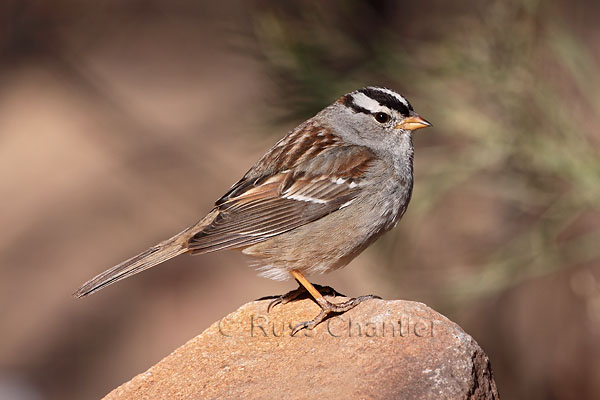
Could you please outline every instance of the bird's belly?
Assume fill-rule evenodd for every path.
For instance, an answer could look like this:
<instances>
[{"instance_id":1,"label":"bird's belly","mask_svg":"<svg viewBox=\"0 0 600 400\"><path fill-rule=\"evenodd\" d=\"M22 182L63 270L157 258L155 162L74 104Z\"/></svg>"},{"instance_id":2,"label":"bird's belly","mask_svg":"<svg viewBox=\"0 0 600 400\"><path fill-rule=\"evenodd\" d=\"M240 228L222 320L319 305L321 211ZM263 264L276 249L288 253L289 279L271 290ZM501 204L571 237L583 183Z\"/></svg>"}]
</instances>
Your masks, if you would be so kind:
<instances>
[{"instance_id":1,"label":"bird's belly","mask_svg":"<svg viewBox=\"0 0 600 400\"><path fill-rule=\"evenodd\" d=\"M313 222L244 249L243 253L254 257L253 265L259 270L261 276L277 280L285 280L290 278L289 271L295 269L305 274L325 273L345 266L381 235L395 225L407 206L400 200L407 197L402 192L398 197L379 192L373 194L369 201L356 201L346 208L339 210Z\"/></svg>"}]
</instances>

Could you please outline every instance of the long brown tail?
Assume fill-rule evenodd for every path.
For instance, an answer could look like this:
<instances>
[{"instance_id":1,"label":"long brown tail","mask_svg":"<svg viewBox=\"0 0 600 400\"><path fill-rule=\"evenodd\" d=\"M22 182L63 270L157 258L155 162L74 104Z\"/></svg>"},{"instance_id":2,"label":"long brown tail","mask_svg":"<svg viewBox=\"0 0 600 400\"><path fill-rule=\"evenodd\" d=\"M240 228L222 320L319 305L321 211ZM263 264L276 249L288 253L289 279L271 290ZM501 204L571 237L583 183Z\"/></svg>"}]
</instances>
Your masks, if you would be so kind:
<instances>
[{"instance_id":1,"label":"long brown tail","mask_svg":"<svg viewBox=\"0 0 600 400\"><path fill-rule=\"evenodd\" d=\"M101 273L84 284L77 291L73 293L73 296L80 298L93 293L109 285L145 270L188 251L187 246L186 233L191 229L189 228L169 239L164 241L129 259Z\"/></svg>"},{"instance_id":2,"label":"long brown tail","mask_svg":"<svg viewBox=\"0 0 600 400\"><path fill-rule=\"evenodd\" d=\"M217 210L213 209L208 215L197 223L169 239L164 241L129 259L101 273L87 282L74 292L73 296L79 298L86 296L102 289L107 286L145 270L189 251L188 244L189 237L202 230L213 221L218 214ZM212 249L208 249L202 252L214 251Z\"/></svg>"}]
</instances>

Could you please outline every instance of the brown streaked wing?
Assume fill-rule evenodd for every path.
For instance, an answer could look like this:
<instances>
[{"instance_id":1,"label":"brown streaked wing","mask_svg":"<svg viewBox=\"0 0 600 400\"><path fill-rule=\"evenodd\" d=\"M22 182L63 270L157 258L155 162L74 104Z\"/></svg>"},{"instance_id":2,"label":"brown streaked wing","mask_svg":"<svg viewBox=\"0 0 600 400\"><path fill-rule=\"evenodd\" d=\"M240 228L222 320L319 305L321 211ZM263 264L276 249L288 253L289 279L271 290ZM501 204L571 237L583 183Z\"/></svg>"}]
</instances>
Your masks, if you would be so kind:
<instances>
[{"instance_id":1,"label":"brown streaked wing","mask_svg":"<svg viewBox=\"0 0 600 400\"><path fill-rule=\"evenodd\" d=\"M188 247L194 254L251 245L288 231L318 219L338 209L356 197L360 190L359 183L374 156L369 150L355 145L338 148L334 148L298 166L297 171L286 171L268 177L252 178L238 182L236 189L217 203L218 215L213 222L189 240ZM304 167L308 167L317 174L309 174ZM328 175L325 170L337 172ZM235 197L230 197L231 193L235 193Z\"/></svg>"},{"instance_id":2,"label":"brown streaked wing","mask_svg":"<svg viewBox=\"0 0 600 400\"><path fill-rule=\"evenodd\" d=\"M252 187L260 185L263 181L271 176L281 172L294 170L298 166L304 164L323 153L342 145L340 139L332 133L330 128L320 125L313 121L299 126L296 130L292 131L277 143L246 173L242 179L232 186L226 194L215 203L219 205L237 196Z\"/></svg>"}]
</instances>

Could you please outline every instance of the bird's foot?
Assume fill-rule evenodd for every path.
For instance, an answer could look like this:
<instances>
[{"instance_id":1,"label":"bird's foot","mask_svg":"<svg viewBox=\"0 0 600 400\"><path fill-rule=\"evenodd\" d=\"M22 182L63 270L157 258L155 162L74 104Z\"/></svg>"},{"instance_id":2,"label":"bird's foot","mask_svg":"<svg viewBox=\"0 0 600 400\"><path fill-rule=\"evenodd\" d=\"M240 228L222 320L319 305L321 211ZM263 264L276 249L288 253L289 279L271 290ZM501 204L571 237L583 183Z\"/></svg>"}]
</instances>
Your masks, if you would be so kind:
<instances>
[{"instance_id":1,"label":"bird's foot","mask_svg":"<svg viewBox=\"0 0 600 400\"><path fill-rule=\"evenodd\" d=\"M292 301L304 298L310 298L311 296L305 287L299 284L299 287L285 294L279 296L270 302L267 308L267 313L269 313L276 305L288 303ZM324 296L329 296L334 297L338 296L345 297L345 295L338 292L333 288L329 286L323 286L314 284L314 287Z\"/></svg>"},{"instance_id":2,"label":"bird's foot","mask_svg":"<svg viewBox=\"0 0 600 400\"><path fill-rule=\"evenodd\" d=\"M323 297L317 298L316 301L321 308L321 312L314 318L312 320L303 322L295 326L292 330L291 335L293 336L302 329L312 329L329 316L335 314L340 314L350 310L362 302L371 299L381 299L381 297L374 295L366 295L350 299L342 303L332 303Z\"/></svg>"}]
</instances>

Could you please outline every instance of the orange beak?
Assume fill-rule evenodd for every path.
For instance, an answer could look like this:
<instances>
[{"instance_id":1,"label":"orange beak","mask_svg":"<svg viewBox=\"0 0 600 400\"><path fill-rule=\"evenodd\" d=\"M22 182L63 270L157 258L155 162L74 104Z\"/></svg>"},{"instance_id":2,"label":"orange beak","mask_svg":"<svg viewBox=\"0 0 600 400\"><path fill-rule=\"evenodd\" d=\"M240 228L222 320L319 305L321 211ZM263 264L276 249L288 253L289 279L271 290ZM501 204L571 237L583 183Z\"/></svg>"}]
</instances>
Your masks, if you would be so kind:
<instances>
[{"instance_id":1,"label":"orange beak","mask_svg":"<svg viewBox=\"0 0 600 400\"><path fill-rule=\"evenodd\" d=\"M396 129L400 129L414 131L423 128L432 126L433 125L418 115L414 114L406 118L399 123L395 127Z\"/></svg>"}]
</instances>

